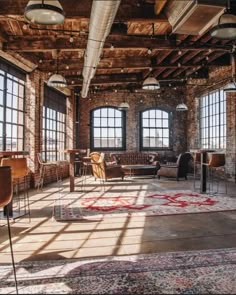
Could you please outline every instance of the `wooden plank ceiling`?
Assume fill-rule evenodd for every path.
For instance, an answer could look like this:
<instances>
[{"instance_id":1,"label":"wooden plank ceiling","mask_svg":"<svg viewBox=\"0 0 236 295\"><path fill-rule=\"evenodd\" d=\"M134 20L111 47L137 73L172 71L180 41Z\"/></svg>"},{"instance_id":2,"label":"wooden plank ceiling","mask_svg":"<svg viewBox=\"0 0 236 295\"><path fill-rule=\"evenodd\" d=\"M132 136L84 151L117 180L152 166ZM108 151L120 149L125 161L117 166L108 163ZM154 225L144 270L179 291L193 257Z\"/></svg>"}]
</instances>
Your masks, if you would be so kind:
<instances>
[{"instance_id":1,"label":"wooden plank ceiling","mask_svg":"<svg viewBox=\"0 0 236 295\"><path fill-rule=\"evenodd\" d=\"M150 75L154 76L163 84L172 82L183 83L190 77L207 77L209 65L230 65L229 53L232 49L235 41L220 41L210 37L209 30L200 35L185 35L172 32L172 27L167 16L173 8L174 3L182 1L164 0L122 0L110 34L106 40L100 62L95 75L91 82L90 90L95 88L106 89L140 89L144 79ZM69 87L80 92L83 80L82 75L84 56L87 43L90 13L91 13L92 0L59 0L66 14L65 22L61 25L53 26L42 26L29 24L25 21L23 16L28 0L1 0L0 15L0 39L2 46L2 50L10 54L20 56L34 63L38 69L49 74L56 71L57 55L59 61L58 65L59 71L67 80Z\"/></svg>"}]
</instances>

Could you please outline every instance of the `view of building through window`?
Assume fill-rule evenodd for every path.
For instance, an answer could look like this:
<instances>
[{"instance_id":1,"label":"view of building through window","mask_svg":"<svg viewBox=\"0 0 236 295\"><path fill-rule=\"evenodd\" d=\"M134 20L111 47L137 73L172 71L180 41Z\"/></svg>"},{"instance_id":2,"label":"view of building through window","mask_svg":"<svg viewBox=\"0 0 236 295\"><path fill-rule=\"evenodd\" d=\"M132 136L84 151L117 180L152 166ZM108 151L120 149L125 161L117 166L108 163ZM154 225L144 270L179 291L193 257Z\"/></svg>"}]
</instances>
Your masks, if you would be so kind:
<instances>
[{"instance_id":1,"label":"view of building through window","mask_svg":"<svg viewBox=\"0 0 236 295\"><path fill-rule=\"evenodd\" d=\"M92 148L101 149L107 149L105 148L114 149L124 149L125 144L124 135L125 131L124 116L124 112L112 107L104 107L97 109L93 110L91 114L91 120Z\"/></svg>"},{"instance_id":2,"label":"view of building through window","mask_svg":"<svg viewBox=\"0 0 236 295\"><path fill-rule=\"evenodd\" d=\"M169 148L170 144L170 140L169 113L158 109L151 109L141 113L141 149Z\"/></svg>"}]
</instances>

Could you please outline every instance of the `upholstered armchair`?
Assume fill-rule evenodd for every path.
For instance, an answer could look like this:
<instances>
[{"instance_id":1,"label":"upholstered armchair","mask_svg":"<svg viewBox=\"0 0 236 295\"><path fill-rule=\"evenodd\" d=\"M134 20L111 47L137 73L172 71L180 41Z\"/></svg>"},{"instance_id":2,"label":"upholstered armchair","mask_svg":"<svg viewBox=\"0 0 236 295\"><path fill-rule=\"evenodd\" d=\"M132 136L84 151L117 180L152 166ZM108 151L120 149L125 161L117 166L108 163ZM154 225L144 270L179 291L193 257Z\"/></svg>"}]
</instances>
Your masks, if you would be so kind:
<instances>
[{"instance_id":1,"label":"upholstered armchair","mask_svg":"<svg viewBox=\"0 0 236 295\"><path fill-rule=\"evenodd\" d=\"M92 167L92 171L93 175L95 178L99 178L105 180L113 178L117 178L121 177L123 181L124 175L124 173L121 167L121 165L118 165L113 162L109 162L105 161L105 157L104 153L95 152L91 152L90 155Z\"/></svg>"},{"instance_id":2,"label":"upholstered armchair","mask_svg":"<svg viewBox=\"0 0 236 295\"><path fill-rule=\"evenodd\" d=\"M160 168L157 173L159 180L161 176L170 177L174 177L178 182L179 178L185 178L187 181L187 176L189 169L189 161L192 160L192 156L190 153L186 152L187 153L182 153L179 155L176 163L169 162L166 164L160 164Z\"/></svg>"}]
</instances>

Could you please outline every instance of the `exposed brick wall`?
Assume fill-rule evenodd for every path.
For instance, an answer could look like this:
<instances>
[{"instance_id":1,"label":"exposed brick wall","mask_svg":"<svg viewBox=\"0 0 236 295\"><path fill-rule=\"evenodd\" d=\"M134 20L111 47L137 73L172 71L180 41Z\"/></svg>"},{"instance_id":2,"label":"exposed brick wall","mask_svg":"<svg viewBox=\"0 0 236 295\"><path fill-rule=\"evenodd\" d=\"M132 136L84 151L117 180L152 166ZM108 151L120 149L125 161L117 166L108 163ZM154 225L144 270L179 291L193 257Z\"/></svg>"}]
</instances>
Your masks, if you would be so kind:
<instances>
[{"instance_id":1,"label":"exposed brick wall","mask_svg":"<svg viewBox=\"0 0 236 295\"><path fill-rule=\"evenodd\" d=\"M187 104L189 108L190 112L188 112L188 128L187 132L188 142L188 149L194 149L199 148L199 142L198 144L199 134L199 97L203 94L225 86L229 82L231 74L231 66L223 66L225 67L211 68L209 75L209 80L201 79L192 79L191 82L192 85L187 87L186 96ZM226 151L225 149L226 157L226 161L227 173L228 177L235 181L236 173L236 107L236 93L227 93L226 100L226 118L227 134ZM199 86L205 83L209 86L207 87Z\"/></svg>"},{"instance_id":2,"label":"exposed brick wall","mask_svg":"<svg viewBox=\"0 0 236 295\"><path fill-rule=\"evenodd\" d=\"M175 112L176 105L180 103L183 98L182 92L185 90L178 88L176 91L173 87L169 87L159 93L150 91L150 95L148 92L143 93L103 92L99 92L87 98L80 98L80 108L79 112L80 116L79 129L80 130L79 135L80 148L88 148L90 144L90 111L95 108L106 105L116 107L125 100L130 104L130 108L126 113L126 151L139 151L139 134L140 130L139 123L139 116L140 112L149 108L155 107L172 112L173 120L173 126L172 130L173 134L173 151L177 154L186 150L186 126L187 114L183 112ZM160 152L164 154L164 151Z\"/></svg>"}]
</instances>

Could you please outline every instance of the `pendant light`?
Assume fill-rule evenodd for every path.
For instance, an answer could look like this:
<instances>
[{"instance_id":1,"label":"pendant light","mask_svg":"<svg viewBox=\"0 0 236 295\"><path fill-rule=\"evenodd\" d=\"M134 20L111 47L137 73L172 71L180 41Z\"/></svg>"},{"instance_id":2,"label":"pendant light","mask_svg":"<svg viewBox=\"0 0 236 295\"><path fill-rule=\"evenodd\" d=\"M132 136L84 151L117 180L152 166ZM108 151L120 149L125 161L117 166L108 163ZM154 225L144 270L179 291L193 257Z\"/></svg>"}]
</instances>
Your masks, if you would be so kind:
<instances>
[{"instance_id":1,"label":"pendant light","mask_svg":"<svg viewBox=\"0 0 236 295\"><path fill-rule=\"evenodd\" d=\"M118 107L119 110L124 110L125 111L129 109L130 107L128 103L126 102L122 102Z\"/></svg>"},{"instance_id":2,"label":"pendant light","mask_svg":"<svg viewBox=\"0 0 236 295\"><path fill-rule=\"evenodd\" d=\"M37 24L44 25L55 25L63 23L65 18L65 13L59 1L57 0L30 0L27 5L24 12L24 15L27 21Z\"/></svg>"},{"instance_id":3,"label":"pendant light","mask_svg":"<svg viewBox=\"0 0 236 295\"><path fill-rule=\"evenodd\" d=\"M235 58L233 54L231 52L231 63L232 73L231 82L224 88L224 92L231 93L236 92L235 74Z\"/></svg>"},{"instance_id":4,"label":"pendant light","mask_svg":"<svg viewBox=\"0 0 236 295\"><path fill-rule=\"evenodd\" d=\"M182 102L183 103L178 104L176 107L176 111L180 112L179 111L181 112L184 111L188 111L188 109L187 105Z\"/></svg>"},{"instance_id":5,"label":"pendant light","mask_svg":"<svg viewBox=\"0 0 236 295\"><path fill-rule=\"evenodd\" d=\"M57 69L56 74L53 74L49 79L47 83L48 86L52 87L56 87L63 88L67 86L66 80L62 75L58 73L58 51L57 54Z\"/></svg>"},{"instance_id":6,"label":"pendant light","mask_svg":"<svg viewBox=\"0 0 236 295\"><path fill-rule=\"evenodd\" d=\"M232 13L232 12L230 9L230 0L228 0L227 3L227 7L225 12L219 17L218 24L213 27L210 32L211 36L215 38L221 39L225 39L230 40L236 39L236 15Z\"/></svg>"},{"instance_id":7,"label":"pendant light","mask_svg":"<svg viewBox=\"0 0 236 295\"><path fill-rule=\"evenodd\" d=\"M144 81L142 87L142 89L147 90L156 90L160 89L160 85L158 81L157 81L155 77L147 77Z\"/></svg>"}]
</instances>

